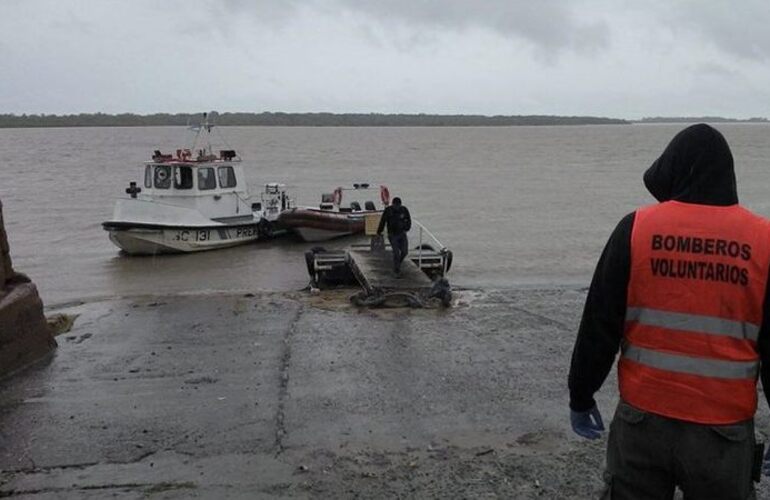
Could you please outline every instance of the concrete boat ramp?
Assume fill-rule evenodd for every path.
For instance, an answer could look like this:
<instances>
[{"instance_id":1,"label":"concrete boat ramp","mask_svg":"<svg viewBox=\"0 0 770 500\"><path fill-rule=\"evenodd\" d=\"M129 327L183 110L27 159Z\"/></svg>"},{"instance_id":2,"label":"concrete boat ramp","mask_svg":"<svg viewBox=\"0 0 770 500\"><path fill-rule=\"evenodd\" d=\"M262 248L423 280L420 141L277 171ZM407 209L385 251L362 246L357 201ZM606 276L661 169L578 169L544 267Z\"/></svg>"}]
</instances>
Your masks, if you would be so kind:
<instances>
[{"instance_id":1,"label":"concrete boat ramp","mask_svg":"<svg viewBox=\"0 0 770 500\"><path fill-rule=\"evenodd\" d=\"M346 300L351 290L283 293L253 293L122 298L68 306L49 311L80 315L71 331L56 337L60 345L51 359L0 383L0 496L20 499L267 498L596 498L602 484L605 438L592 443L573 436L568 425L566 373L584 298L584 290L554 288L499 291L460 291L451 309L358 309ZM608 422L617 400L613 373L598 398L600 407ZM756 431L763 436L770 428L766 405L762 402ZM769 498L763 482L758 498Z\"/></svg>"}]
</instances>

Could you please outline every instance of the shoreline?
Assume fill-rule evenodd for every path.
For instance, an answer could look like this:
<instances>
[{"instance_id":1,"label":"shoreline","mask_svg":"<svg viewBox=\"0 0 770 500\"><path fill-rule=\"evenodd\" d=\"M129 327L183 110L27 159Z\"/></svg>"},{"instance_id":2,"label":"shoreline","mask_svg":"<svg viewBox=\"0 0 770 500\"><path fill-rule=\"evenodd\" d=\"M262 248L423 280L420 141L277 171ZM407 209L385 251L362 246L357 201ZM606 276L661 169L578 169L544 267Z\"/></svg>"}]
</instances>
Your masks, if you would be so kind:
<instances>
[{"instance_id":1,"label":"shoreline","mask_svg":"<svg viewBox=\"0 0 770 500\"><path fill-rule=\"evenodd\" d=\"M309 286L304 288L287 290L275 289L219 289L165 292L154 293L102 295L87 296L44 304L46 313L93 303L117 300L134 300L185 297L209 296L214 297L237 297L249 294L262 295L287 295L303 293L310 295ZM561 284L527 283L505 287L465 286L457 287L452 284L452 291L459 293L499 293L525 291L564 291L568 290L580 292L588 290L588 284L570 283ZM351 296L360 289L356 287L341 286L321 290L322 294L328 292L349 291Z\"/></svg>"}]
</instances>

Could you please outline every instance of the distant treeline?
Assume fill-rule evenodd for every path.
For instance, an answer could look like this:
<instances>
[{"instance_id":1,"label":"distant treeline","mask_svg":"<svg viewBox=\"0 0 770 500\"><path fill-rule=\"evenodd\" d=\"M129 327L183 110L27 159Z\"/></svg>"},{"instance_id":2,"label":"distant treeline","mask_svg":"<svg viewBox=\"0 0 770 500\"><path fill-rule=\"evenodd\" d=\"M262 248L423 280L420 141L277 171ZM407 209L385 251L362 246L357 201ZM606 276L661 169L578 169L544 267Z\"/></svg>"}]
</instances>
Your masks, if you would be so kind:
<instances>
[{"instance_id":1,"label":"distant treeline","mask_svg":"<svg viewBox=\"0 0 770 500\"><path fill-rule=\"evenodd\" d=\"M221 126L424 126L506 126L553 125L629 124L626 120L599 117L577 116L518 115L510 116L452 115L411 114L295 113L219 113L213 112L209 114L209 122ZM0 114L0 128L65 127L120 127L143 126L182 126L199 124L203 116L199 113L159 114L142 115L126 113L122 114L93 113L64 115L30 114Z\"/></svg>"},{"instance_id":2,"label":"distant treeline","mask_svg":"<svg viewBox=\"0 0 770 500\"><path fill-rule=\"evenodd\" d=\"M754 117L747 119L739 119L711 116L705 116L701 117L646 117L639 120L642 123L721 123L725 123L735 122L744 123L748 122L753 123L763 123L768 122L768 118L758 117Z\"/></svg>"}]
</instances>

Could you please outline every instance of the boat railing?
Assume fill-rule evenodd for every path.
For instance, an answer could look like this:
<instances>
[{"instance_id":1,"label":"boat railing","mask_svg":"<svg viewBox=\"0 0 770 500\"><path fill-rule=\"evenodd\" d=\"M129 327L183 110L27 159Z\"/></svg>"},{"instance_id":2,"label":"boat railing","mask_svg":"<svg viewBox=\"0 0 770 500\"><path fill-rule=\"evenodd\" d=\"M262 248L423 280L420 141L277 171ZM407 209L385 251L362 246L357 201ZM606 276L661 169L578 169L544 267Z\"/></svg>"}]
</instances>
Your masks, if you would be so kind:
<instances>
[{"instance_id":1,"label":"boat railing","mask_svg":"<svg viewBox=\"0 0 770 500\"><path fill-rule=\"evenodd\" d=\"M418 230L418 242L417 253L418 267L422 268L423 254L424 251L429 251L433 254L437 253L441 256L442 276L445 276L447 271L449 249L440 242L437 237L420 222L413 218L412 220L412 224L417 226ZM432 251L424 248L426 245L435 246Z\"/></svg>"}]
</instances>

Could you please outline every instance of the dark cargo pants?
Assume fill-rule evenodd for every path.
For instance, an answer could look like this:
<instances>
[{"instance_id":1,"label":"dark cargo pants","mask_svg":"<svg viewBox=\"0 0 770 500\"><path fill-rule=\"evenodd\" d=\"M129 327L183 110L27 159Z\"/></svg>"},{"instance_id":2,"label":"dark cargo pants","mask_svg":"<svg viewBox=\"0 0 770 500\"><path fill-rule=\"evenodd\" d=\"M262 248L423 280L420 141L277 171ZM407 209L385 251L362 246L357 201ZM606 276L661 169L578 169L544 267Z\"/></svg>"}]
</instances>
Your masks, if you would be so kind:
<instances>
[{"instance_id":1,"label":"dark cargo pants","mask_svg":"<svg viewBox=\"0 0 770 500\"><path fill-rule=\"evenodd\" d=\"M399 272L401 263L407 255L408 251L408 240L406 232L401 232L403 233L389 234L388 236L392 251L393 256L394 272Z\"/></svg>"},{"instance_id":2,"label":"dark cargo pants","mask_svg":"<svg viewBox=\"0 0 770 500\"><path fill-rule=\"evenodd\" d=\"M607 454L607 468L604 474L606 488L602 499L673 499L675 485L683 491L685 500L717 499L756 499L752 477L754 463L755 441L753 420L731 425L710 426L691 423L665 418L639 410L622 401L618 405L610 430Z\"/></svg>"}]
</instances>

